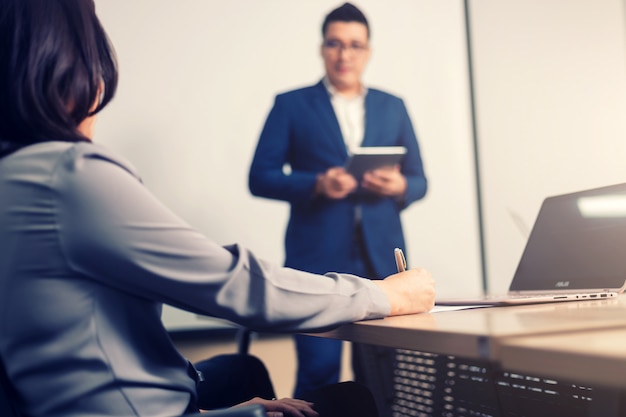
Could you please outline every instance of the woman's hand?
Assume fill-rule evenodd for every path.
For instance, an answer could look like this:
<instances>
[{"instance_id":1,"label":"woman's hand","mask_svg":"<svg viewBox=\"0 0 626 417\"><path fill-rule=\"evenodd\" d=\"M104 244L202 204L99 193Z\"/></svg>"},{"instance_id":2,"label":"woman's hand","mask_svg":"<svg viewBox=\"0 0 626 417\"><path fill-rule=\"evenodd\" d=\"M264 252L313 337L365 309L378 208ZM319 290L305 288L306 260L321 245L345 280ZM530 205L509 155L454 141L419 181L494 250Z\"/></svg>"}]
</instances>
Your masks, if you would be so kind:
<instances>
[{"instance_id":1,"label":"woman's hand","mask_svg":"<svg viewBox=\"0 0 626 417\"><path fill-rule=\"evenodd\" d=\"M235 406L236 407L257 404L262 405L266 410L268 417L317 417L318 413L313 408L313 403L298 399L286 398L275 400L268 400L257 397Z\"/></svg>"},{"instance_id":2,"label":"woman's hand","mask_svg":"<svg viewBox=\"0 0 626 417\"><path fill-rule=\"evenodd\" d=\"M435 283L430 273L426 269L415 268L389 276L383 280L376 280L372 282L377 285L384 291L388 298L391 306L391 311L390 315L396 315L420 313L429 311L433 308L435 299Z\"/></svg>"}]
</instances>

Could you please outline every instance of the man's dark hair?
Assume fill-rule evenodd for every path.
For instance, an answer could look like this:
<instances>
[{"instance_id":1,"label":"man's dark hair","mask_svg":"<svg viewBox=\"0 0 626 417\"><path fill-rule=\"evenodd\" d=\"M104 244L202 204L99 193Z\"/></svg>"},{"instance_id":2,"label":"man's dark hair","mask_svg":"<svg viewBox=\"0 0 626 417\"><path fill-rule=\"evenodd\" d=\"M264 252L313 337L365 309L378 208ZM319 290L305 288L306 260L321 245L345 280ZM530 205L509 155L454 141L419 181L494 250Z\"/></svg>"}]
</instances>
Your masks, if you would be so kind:
<instances>
[{"instance_id":1,"label":"man's dark hair","mask_svg":"<svg viewBox=\"0 0 626 417\"><path fill-rule=\"evenodd\" d=\"M367 28L368 40L370 36L370 30L368 22L364 14L357 7L350 3L344 3L344 4L330 12L325 18L322 27L322 35L324 38L329 24L335 22L356 22L364 24Z\"/></svg>"},{"instance_id":2,"label":"man's dark hair","mask_svg":"<svg viewBox=\"0 0 626 417\"><path fill-rule=\"evenodd\" d=\"M9 142L21 146L49 140L82 141L87 139L78 130L78 126L85 118L100 111L114 96L118 78L117 64L113 48L95 13L94 0L2 0L0 21L0 144ZM97 107L92 108L97 99Z\"/></svg>"}]
</instances>

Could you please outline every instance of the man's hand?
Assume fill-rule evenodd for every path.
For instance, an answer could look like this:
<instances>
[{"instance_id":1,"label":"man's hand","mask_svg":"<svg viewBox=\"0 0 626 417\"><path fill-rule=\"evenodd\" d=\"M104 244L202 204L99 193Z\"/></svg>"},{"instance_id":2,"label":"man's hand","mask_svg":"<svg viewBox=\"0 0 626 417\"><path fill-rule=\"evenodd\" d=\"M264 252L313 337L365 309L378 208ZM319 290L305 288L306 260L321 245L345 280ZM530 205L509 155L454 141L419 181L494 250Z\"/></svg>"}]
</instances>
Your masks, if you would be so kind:
<instances>
[{"instance_id":1,"label":"man's hand","mask_svg":"<svg viewBox=\"0 0 626 417\"><path fill-rule=\"evenodd\" d=\"M433 308L435 299L435 286L434 281L429 272L423 269L418 268L392 275L383 280L373 281L376 284L384 291L388 298L391 305L391 311L390 315L396 315L420 313L429 311Z\"/></svg>"},{"instance_id":2,"label":"man's hand","mask_svg":"<svg viewBox=\"0 0 626 417\"><path fill-rule=\"evenodd\" d=\"M402 196L406 192L407 182L405 177L400 171L400 165L394 165L396 166L379 168L365 173L361 182L362 187L378 195L388 197Z\"/></svg>"},{"instance_id":3,"label":"man's hand","mask_svg":"<svg viewBox=\"0 0 626 417\"><path fill-rule=\"evenodd\" d=\"M318 175L316 186L316 194L323 195L331 199L340 199L344 198L351 193L357 188L357 181L342 167L330 167L325 173Z\"/></svg>"}]
</instances>

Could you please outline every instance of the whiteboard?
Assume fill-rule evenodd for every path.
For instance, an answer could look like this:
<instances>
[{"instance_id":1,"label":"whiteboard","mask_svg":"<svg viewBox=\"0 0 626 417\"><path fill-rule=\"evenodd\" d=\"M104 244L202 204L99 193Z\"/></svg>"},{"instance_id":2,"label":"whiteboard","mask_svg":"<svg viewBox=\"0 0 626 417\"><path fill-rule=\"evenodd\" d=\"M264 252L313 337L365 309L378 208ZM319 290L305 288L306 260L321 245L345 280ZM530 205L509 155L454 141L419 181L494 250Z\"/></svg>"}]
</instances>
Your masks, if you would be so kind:
<instances>
[{"instance_id":1,"label":"whiteboard","mask_svg":"<svg viewBox=\"0 0 626 417\"><path fill-rule=\"evenodd\" d=\"M339 4L335 1L245 0L230 2L219 0L186 0L182 3L168 0L96 0L97 11L119 55L120 81L117 97L99 116L95 140L120 152L137 166L148 188L187 222L220 244L239 242L264 258L282 265L284 256L283 237L289 209L285 203L252 197L247 188L247 173L257 140L276 93L317 82L324 74L320 55L321 25L324 15ZM481 277L464 25L463 2L442 2L438 0L364 0L357 3L368 16L371 26L372 57L364 77L365 83L403 97L419 138L430 189L425 199L408 208L403 215L407 244L406 253L410 266L425 266L436 277L439 294L479 294ZM195 326L199 318L167 309L165 323ZM391 252L388 261L395 262Z\"/></svg>"}]
</instances>

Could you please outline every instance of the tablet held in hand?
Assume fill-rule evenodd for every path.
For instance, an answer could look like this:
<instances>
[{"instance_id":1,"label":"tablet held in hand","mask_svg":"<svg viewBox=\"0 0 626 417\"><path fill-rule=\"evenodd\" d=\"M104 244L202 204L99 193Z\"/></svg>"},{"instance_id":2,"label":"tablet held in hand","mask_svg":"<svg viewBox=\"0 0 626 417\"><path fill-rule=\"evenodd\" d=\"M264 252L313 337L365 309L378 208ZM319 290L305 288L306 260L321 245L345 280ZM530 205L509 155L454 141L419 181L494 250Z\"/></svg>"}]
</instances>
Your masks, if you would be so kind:
<instances>
[{"instance_id":1,"label":"tablet held in hand","mask_svg":"<svg viewBox=\"0 0 626 417\"><path fill-rule=\"evenodd\" d=\"M387 147L361 147L354 149L346 164L346 170L358 180L362 177L365 172L387 166L392 166L401 163L407 150L402 146L389 146Z\"/></svg>"}]
</instances>

